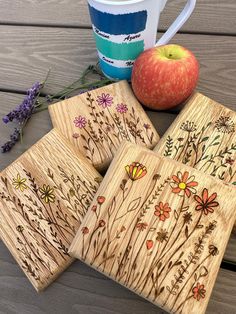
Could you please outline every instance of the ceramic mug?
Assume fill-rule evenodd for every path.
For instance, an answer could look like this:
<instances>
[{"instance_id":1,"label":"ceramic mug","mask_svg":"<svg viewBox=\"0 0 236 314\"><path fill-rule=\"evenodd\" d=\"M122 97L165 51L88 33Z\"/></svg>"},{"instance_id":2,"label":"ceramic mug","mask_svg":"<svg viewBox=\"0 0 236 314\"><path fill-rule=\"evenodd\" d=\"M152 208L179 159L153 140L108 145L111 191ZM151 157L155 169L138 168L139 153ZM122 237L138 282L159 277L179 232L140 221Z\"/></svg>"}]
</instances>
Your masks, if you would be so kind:
<instances>
[{"instance_id":1,"label":"ceramic mug","mask_svg":"<svg viewBox=\"0 0 236 314\"><path fill-rule=\"evenodd\" d=\"M186 5L178 17L160 39L156 42L156 36L160 14L163 10L166 4L167 0L88 0L89 10L98 53L100 66L104 74L109 78L117 80L131 78L132 67L135 60L141 52L156 45L162 45L167 44L170 40L188 19L193 11L197 0L188 0Z\"/></svg>"}]
</instances>

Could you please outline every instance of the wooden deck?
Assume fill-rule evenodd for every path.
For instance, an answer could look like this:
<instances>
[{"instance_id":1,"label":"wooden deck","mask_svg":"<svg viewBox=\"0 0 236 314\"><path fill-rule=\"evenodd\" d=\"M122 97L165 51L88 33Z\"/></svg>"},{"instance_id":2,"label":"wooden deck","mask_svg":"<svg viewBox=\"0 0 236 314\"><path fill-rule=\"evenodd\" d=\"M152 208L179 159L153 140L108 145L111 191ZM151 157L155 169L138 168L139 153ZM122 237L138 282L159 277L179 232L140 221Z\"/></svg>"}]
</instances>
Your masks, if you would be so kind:
<instances>
[{"instance_id":1,"label":"wooden deck","mask_svg":"<svg viewBox=\"0 0 236 314\"><path fill-rule=\"evenodd\" d=\"M53 68L46 93L52 93L78 78L84 68L89 64L96 62L96 53L85 0L46 0L42 1L30 0L5 0L1 2L0 19L0 117L21 101L26 89L30 87L36 80L43 80L49 68ZM77 261L50 287L43 294L37 295L29 282L8 252L4 245L0 241L0 313L38 314L43 313L123 314L164 313L163 311ZM235 94L236 90L236 4L235 0L198 0L196 9L193 15L172 42L186 46L194 52L200 61L201 69L198 91L236 110ZM219 275L206 313L232 314L236 313L236 273L232 271L231 263L236 261L236 236L232 234ZM29 123L23 145L17 145L10 154L0 155L0 170L4 168L52 128L47 111L36 115ZM160 25L160 32L164 32L184 4L184 0L170 0L161 18ZM176 113L162 113L148 112L159 133L163 134L175 117ZM8 139L9 128L0 123L1 143Z\"/></svg>"}]
</instances>

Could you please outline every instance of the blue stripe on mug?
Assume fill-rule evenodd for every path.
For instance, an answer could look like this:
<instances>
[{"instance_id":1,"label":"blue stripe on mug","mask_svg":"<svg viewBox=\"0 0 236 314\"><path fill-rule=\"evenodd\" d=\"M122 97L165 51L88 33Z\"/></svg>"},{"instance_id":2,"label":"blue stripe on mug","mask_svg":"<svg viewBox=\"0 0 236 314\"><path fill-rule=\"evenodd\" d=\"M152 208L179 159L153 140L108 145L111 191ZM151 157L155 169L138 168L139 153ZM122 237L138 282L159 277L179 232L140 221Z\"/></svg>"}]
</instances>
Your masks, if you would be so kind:
<instances>
[{"instance_id":1,"label":"blue stripe on mug","mask_svg":"<svg viewBox=\"0 0 236 314\"><path fill-rule=\"evenodd\" d=\"M89 5L89 9L92 22L95 27L104 32L112 35L133 34L138 33L144 30L146 26L147 16L147 11L145 10L133 13L121 14L112 14L104 12L99 11L93 7Z\"/></svg>"},{"instance_id":2,"label":"blue stripe on mug","mask_svg":"<svg viewBox=\"0 0 236 314\"><path fill-rule=\"evenodd\" d=\"M132 68L133 67L116 67L112 65L109 64L101 59L99 59L100 65L101 68L105 75L113 79L118 79L120 80L125 79L129 80L131 78Z\"/></svg>"},{"instance_id":3,"label":"blue stripe on mug","mask_svg":"<svg viewBox=\"0 0 236 314\"><path fill-rule=\"evenodd\" d=\"M96 46L99 52L100 52L107 57L112 59L121 60L135 60L140 53L144 51L144 40L128 43L116 43L105 39L94 33L96 44Z\"/></svg>"}]
</instances>

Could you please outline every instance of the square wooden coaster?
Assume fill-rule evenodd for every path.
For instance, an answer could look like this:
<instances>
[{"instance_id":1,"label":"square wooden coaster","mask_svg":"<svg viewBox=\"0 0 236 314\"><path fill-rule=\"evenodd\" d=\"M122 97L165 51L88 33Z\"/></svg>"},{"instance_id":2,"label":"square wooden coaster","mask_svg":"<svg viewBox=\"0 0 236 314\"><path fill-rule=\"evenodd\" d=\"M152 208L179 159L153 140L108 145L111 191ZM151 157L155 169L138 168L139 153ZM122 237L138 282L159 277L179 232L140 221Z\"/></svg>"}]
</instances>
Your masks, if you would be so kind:
<instances>
[{"instance_id":1,"label":"square wooden coaster","mask_svg":"<svg viewBox=\"0 0 236 314\"><path fill-rule=\"evenodd\" d=\"M235 112L212 100L203 95L196 93L181 112L162 138L154 150L163 156L172 158L202 171L228 183L236 184L236 112Z\"/></svg>"},{"instance_id":2,"label":"square wooden coaster","mask_svg":"<svg viewBox=\"0 0 236 314\"><path fill-rule=\"evenodd\" d=\"M135 97L127 81L120 81L94 90L49 106L49 110L52 121L54 127L58 128L67 139L81 151L84 156L99 170L103 170L107 168L120 144L124 140L139 144L148 148L152 148L158 143L159 137L153 125L140 104Z\"/></svg>"},{"instance_id":3,"label":"square wooden coaster","mask_svg":"<svg viewBox=\"0 0 236 314\"><path fill-rule=\"evenodd\" d=\"M138 294L171 313L196 313L201 314L205 312L236 215L235 209L236 195L235 190L210 176L168 158L162 158L153 152L130 143L125 143L119 150L97 192L94 200L91 205L69 250L71 255L80 259Z\"/></svg>"},{"instance_id":4,"label":"square wooden coaster","mask_svg":"<svg viewBox=\"0 0 236 314\"><path fill-rule=\"evenodd\" d=\"M0 174L0 236L37 291L44 290L74 259L68 255L68 249L90 204L101 180L101 176L84 157L79 154L78 150L74 147L56 130L52 130L18 159Z\"/></svg>"}]
</instances>

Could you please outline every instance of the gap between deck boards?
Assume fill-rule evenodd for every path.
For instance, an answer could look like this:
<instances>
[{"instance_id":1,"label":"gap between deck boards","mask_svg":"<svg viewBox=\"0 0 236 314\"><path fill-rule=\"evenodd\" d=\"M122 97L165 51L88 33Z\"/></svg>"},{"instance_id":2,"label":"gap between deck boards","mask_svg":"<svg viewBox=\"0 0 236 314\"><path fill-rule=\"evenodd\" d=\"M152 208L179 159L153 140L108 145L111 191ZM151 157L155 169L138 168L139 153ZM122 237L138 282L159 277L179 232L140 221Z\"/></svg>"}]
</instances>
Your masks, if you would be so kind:
<instances>
[{"instance_id":1,"label":"gap between deck boards","mask_svg":"<svg viewBox=\"0 0 236 314\"><path fill-rule=\"evenodd\" d=\"M91 28L92 27L80 25L82 26L70 25L51 24L29 23L24 23L10 22L12 23L4 22L0 22L0 26L13 26L32 27L36 27L51 28L55 28L74 29L93 29ZM236 32L230 34L226 32L224 33L213 32L195 31L180 31L182 30L178 31L178 34L184 34L195 35L193 34L200 35L204 35L221 36L236 37ZM158 33L165 33L166 30L162 28L160 28L159 30L158 28Z\"/></svg>"}]
</instances>

